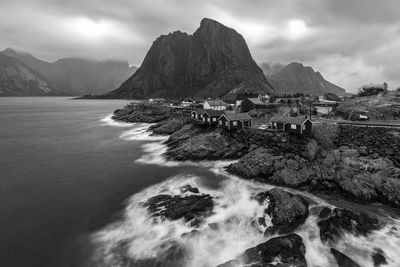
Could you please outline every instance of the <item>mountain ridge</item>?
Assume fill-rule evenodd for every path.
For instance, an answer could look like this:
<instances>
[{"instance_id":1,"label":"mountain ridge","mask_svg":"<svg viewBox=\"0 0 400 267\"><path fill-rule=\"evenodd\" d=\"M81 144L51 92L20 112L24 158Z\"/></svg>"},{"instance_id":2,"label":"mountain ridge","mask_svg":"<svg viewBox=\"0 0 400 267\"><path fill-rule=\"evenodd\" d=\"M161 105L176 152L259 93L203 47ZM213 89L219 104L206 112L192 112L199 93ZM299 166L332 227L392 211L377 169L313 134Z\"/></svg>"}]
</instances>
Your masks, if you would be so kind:
<instances>
[{"instance_id":1,"label":"mountain ridge","mask_svg":"<svg viewBox=\"0 0 400 267\"><path fill-rule=\"evenodd\" d=\"M138 71L134 74L117 89L98 97L107 98L135 98L158 97L183 97L187 96L208 97L222 97L242 90L269 93L274 91L252 57L245 40L238 32L214 20L204 18L200 23L199 28L191 35L179 31L175 31L166 35L162 35L155 40L147 53L143 62Z\"/></svg>"},{"instance_id":2,"label":"mountain ridge","mask_svg":"<svg viewBox=\"0 0 400 267\"><path fill-rule=\"evenodd\" d=\"M38 59L29 53L16 51L11 48L7 48L0 52L4 55L15 58L20 61L25 63L28 67L38 72L46 79L50 89L49 95L71 96L91 94L99 94L104 93L117 87L132 74L137 70L134 66L130 67L128 62L107 60L109 61L103 61L74 57L62 58L53 62L49 62Z\"/></svg>"}]
</instances>

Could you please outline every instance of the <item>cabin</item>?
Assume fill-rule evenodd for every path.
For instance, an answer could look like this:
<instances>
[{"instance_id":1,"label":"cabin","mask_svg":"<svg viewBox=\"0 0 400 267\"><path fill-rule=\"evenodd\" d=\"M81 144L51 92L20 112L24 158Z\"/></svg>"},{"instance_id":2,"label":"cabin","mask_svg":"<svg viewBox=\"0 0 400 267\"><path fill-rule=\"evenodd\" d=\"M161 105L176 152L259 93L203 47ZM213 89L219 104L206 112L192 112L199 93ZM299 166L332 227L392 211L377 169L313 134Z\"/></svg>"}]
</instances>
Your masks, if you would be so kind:
<instances>
[{"instance_id":1,"label":"cabin","mask_svg":"<svg viewBox=\"0 0 400 267\"><path fill-rule=\"evenodd\" d=\"M204 113L204 109L196 109L191 112L191 116L193 119L201 121L202 119L202 114Z\"/></svg>"},{"instance_id":2,"label":"cabin","mask_svg":"<svg viewBox=\"0 0 400 267\"><path fill-rule=\"evenodd\" d=\"M270 120L271 128L276 131L289 132L300 134L311 134L312 130L312 125L313 125L312 121L308 118L304 116L290 117L282 115L276 115Z\"/></svg>"},{"instance_id":3,"label":"cabin","mask_svg":"<svg viewBox=\"0 0 400 267\"><path fill-rule=\"evenodd\" d=\"M256 98L261 99L261 98L260 94L254 93L240 93L236 95L235 103L237 108L240 104L241 106L242 101L249 98Z\"/></svg>"},{"instance_id":4,"label":"cabin","mask_svg":"<svg viewBox=\"0 0 400 267\"><path fill-rule=\"evenodd\" d=\"M243 112L247 112L251 110L258 109L264 109L268 108L268 103L263 102L258 98L246 98L248 99L244 99L241 104L241 111Z\"/></svg>"},{"instance_id":5,"label":"cabin","mask_svg":"<svg viewBox=\"0 0 400 267\"><path fill-rule=\"evenodd\" d=\"M218 123L218 118L225 113L223 112L225 111L215 110L209 109L211 110L204 110L204 111L201 115L204 123L211 125L217 125Z\"/></svg>"},{"instance_id":6,"label":"cabin","mask_svg":"<svg viewBox=\"0 0 400 267\"><path fill-rule=\"evenodd\" d=\"M203 109L223 110L227 110L226 109L228 105L228 104L221 100L205 100L203 104Z\"/></svg>"},{"instance_id":7,"label":"cabin","mask_svg":"<svg viewBox=\"0 0 400 267\"><path fill-rule=\"evenodd\" d=\"M239 129L243 129L250 128L251 126L251 118L249 114L247 113L225 113L218 118L218 123L219 127L230 130Z\"/></svg>"},{"instance_id":8,"label":"cabin","mask_svg":"<svg viewBox=\"0 0 400 267\"><path fill-rule=\"evenodd\" d=\"M193 99L188 98L184 99L181 103L181 106L185 107L189 107L195 104L195 101Z\"/></svg>"}]
</instances>

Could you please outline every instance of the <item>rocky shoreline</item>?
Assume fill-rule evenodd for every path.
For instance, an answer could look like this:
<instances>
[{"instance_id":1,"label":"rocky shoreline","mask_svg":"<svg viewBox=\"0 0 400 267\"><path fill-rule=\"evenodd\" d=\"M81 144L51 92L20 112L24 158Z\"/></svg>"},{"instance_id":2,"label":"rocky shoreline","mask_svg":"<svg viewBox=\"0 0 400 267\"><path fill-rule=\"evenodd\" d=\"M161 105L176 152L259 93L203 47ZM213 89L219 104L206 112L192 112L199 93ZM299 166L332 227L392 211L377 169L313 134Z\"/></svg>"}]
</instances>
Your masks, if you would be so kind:
<instances>
[{"instance_id":1,"label":"rocky shoreline","mask_svg":"<svg viewBox=\"0 0 400 267\"><path fill-rule=\"evenodd\" d=\"M194 124L183 113L175 113L167 108L154 110L128 106L115 112L113 119L131 122L157 123L149 128L155 135L171 135L165 143L167 147L166 158L177 161L193 160L191 161L208 160L237 159L238 161L226 167L226 171L242 178L269 184L289 187L318 194L322 193L357 202L370 203L378 202L396 208L400 208L400 167L399 154L400 150L399 131L369 128L359 128L355 131L344 127L337 127L328 147L316 136L305 137L280 133L273 133L255 129L227 132L220 129L210 129ZM257 223L265 228L264 236L281 235L246 251L239 257L219 266L235 266L239 263L254 266L275 266L273 259L279 257L282 264L292 264L289 266L308 266L304 259L305 247L300 237L293 233L309 216L309 201L301 196L292 194L280 189L273 189L253 196L262 205L266 205L265 214L271 218L272 225L267 226L264 218L260 217ZM382 227L380 220L375 216L362 212L336 208L333 210L326 208L319 213L320 240L327 244L334 244L346 231L355 235L365 235ZM162 203L164 216L175 218L175 211L168 212L168 207L177 210L176 203L183 202L187 204L178 208L185 220L192 220L197 223L201 222L201 218L212 212L212 199L208 195L197 195L181 199L177 196L157 196L161 201L149 200L149 211L157 213L158 205ZM332 247L331 252L339 266L360 266L350 258ZM371 255L371 260L385 262L384 252Z\"/></svg>"}]
</instances>

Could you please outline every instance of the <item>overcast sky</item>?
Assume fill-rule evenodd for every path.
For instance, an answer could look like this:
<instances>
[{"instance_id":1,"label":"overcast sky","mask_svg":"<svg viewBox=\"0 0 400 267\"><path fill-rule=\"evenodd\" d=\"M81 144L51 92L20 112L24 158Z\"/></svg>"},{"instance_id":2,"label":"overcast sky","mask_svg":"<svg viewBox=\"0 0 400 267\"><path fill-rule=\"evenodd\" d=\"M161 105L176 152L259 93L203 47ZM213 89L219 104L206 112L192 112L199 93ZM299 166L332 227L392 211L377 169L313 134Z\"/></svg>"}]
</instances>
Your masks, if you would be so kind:
<instances>
[{"instance_id":1,"label":"overcast sky","mask_svg":"<svg viewBox=\"0 0 400 267\"><path fill-rule=\"evenodd\" d=\"M286 63L297 61L311 66L322 73L326 79L353 92L363 83L387 81L392 89L400 85L400 0L225 0L205 0L199 1L179 0L5 0L0 0L0 49L11 47L15 49L29 52L35 56L47 60L73 56L100 59L115 59L128 61L132 64L139 66L154 39L177 29L193 34L203 17L211 18L235 29L245 37L254 58L257 62L279 62Z\"/></svg>"}]
</instances>

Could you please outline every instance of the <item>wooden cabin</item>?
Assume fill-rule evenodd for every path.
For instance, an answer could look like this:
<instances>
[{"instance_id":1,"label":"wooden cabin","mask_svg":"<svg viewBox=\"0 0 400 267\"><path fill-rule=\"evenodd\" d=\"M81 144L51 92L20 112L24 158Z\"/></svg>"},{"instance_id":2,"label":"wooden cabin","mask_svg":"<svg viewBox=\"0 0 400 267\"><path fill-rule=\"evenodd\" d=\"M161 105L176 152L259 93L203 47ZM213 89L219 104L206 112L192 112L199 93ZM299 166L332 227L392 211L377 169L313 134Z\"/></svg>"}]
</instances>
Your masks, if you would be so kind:
<instances>
[{"instance_id":1,"label":"wooden cabin","mask_svg":"<svg viewBox=\"0 0 400 267\"><path fill-rule=\"evenodd\" d=\"M225 113L218 118L218 123L219 127L230 130L237 129L243 129L250 128L251 126L251 118L249 114L247 113Z\"/></svg>"},{"instance_id":2,"label":"wooden cabin","mask_svg":"<svg viewBox=\"0 0 400 267\"><path fill-rule=\"evenodd\" d=\"M204 113L204 109L196 109L191 112L191 116L193 119L201 121L202 119L202 114Z\"/></svg>"},{"instance_id":3,"label":"wooden cabin","mask_svg":"<svg viewBox=\"0 0 400 267\"><path fill-rule=\"evenodd\" d=\"M308 118L304 116L290 117L282 115L276 115L270 120L271 126L271 128L277 131L288 132L290 132L300 134L311 134L312 130L312 121Z\"/></svg>"},{"instance_id":4,"label":"wooden cabin","mask_svg":"<svg viewBox=\"0 0 400 267\"><path fill-rule=\"evenodd\" d=\"M228 104L226 103L222 100L205 100L203 104L203 108L205 109L222 110L226 110Z\"/></svg>"},{"instance_id":5,"label":"wooden cabin","mask_svg":"<svg viewBox=\"0 0 400 267\"><path fill-rule=\"evenodd\" d=\"M201 115L203 120L206 124L213 125L217 125L218 123L218 118L225 113L223 112L225 111L214 110L210 109L208 110L204 110L204 111Z\"/></svg>"},{"instance_id":6,"label":"wooden cabin","mask_svg":"<svg viewBox=\"0 0 400 267\"><path fill-rule=\"evenodd\" d=\"M241 111L243 112L247 112L251 110L258 109L264 109L268 108L268 103L263 102L258 98L246 98L248 99L244 99L241 104Z\"/></svg>"}]
</instances>

